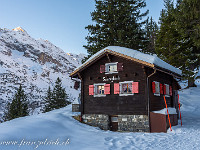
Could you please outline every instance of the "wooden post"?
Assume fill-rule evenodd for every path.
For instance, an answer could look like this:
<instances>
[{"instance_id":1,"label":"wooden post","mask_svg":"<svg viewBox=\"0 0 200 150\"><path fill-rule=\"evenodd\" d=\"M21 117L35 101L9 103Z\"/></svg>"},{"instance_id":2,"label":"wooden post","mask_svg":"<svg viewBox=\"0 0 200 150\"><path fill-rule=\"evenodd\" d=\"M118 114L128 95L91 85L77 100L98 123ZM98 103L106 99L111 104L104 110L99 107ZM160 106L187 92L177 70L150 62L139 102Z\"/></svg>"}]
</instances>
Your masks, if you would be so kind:
<instances>
[{"instance_id":1,"label":"wooden post","mask_svg":"<svg viewBox=\"0 0 200 150\"><path fill-rule=\"evenodd\" d=\"M167 106L166 99L164 95L164 99L167 111L168 117L170 128L171 132L172 130L171 125L170 118Z\"/></svg>"}]
</instances>

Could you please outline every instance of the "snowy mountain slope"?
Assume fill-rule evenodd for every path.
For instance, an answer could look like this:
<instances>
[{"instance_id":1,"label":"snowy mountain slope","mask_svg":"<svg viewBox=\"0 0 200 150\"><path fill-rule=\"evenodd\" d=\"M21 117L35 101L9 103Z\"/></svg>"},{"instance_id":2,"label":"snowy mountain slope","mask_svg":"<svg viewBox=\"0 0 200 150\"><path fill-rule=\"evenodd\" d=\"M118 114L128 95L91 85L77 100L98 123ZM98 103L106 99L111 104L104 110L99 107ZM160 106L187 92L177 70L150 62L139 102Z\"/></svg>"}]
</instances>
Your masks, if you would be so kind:
<instances>
[{"instance_id":1,"label":"snowy mountain slope","mask_svg":"<svg viewBox=\"0 0 200 150\"><path fill-rule=\"evenodd\" d=\"M159 150L170 150L174 149L183 150L181 149L188 150L194 149L196 150L200 149L200 108L199 110L200 102L200 96L199 92L200 88L199 84L197 88L191 88L183 90L179 92L180 96L180 101L182 104L181 110L183 121L183 125L181 128L180 121L178 126L173 126L172 129L173 131L168 130L168 133L127 133L107 131L103 131L95 127L80 123L72 118L71 105L61 109L52 111L44 114L34 115L16 119L0 124L0 149L9 150L14 150L18 149L23 150L30 150L34 149L43 150L78 150L76 149L85 150L147 150L152 150L150 149ZM12 141L10 140L17 142L12 145L4 142L7 141Z\"/></svg>"},{"instance_id":2,"label":"snowy mountain slope","mask_svg":"<svg viewBox=\"0 0 200 150\"><path fill-rule=\"evenodd\" d=\"M77 99L78 94L79 96L79 91L73 89L74 82L69 78L69 74L79 65L81 64L81 61L85 55L83 54L78 55L74 54L67 54L61 49L57 47L50 42L42 39L36 40L29 35L23 28L19 27L13 30L4 29L0 29L0 121L1 119L1 115L7 102L12 100L12 98L16 90L19 86L19 84L22 84L25 91L28 95L31 104L30 107L32 108L31 113L32 114L40 112L40 109L43 104L43 100L47 89L50 84L51 88L57 77L61 78L63 82L63 86L65 87L68 94L70 93L70 97L73 99Z\"/></svg>"}]
</instances>

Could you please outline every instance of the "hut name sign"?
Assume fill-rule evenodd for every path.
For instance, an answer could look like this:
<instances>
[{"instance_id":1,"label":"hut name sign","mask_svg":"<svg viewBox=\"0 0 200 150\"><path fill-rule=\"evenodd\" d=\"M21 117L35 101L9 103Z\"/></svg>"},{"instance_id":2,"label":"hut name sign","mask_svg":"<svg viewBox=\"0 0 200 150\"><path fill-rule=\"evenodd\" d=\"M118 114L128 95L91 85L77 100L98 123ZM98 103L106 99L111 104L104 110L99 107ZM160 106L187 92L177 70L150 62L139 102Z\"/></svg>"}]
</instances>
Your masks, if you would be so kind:
<instances>
[{"instance_id":1,"label":"hut name sign","mask_svg":"<svg viewBox=\"0 0 200 150\"><path fill-rule=\"evenodd\" d=\"M119 75L116 79L114 76L110 78L104 77L103 76L103 81L108 81L112 82L116 80L120 80L120 79Z\"/></svg>"}]
</instances>

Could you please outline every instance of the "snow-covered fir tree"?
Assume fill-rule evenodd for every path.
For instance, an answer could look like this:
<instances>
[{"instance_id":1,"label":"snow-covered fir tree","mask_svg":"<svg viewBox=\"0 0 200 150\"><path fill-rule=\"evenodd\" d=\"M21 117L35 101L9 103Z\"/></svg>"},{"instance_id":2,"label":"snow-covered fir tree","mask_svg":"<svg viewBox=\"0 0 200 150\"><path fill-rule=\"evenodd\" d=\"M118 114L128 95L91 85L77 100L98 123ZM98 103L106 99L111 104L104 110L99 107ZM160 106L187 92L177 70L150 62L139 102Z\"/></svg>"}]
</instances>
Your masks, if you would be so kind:
<instances>
[{"instance_id":1,"label":"snow-covered fir tree","mask_svg":"<svg viewBox=\"0 0 200 150\"><path fill-rule=\"evenodd\" d=\"M6 108L8 109L6 111L5 109L4 117L4 121L6 121L14 119L19 117L23 117L28 115L29 114L28 109L28 102L27 97L24 92L24 89L23 91L21 84L13 99L11 103L8 103Z\"/></svg>"},{"instance_id":2,"label":"snow-covered fir tree","mask_svg":"<svg viewBox=\"0 0 200 150\"><path fill-rule=\"evenodd\" d=\"M55 85L52 92L51 91L50 86L48 89L46 98L45 103L46 103L45 105L44 112L47 112L52 110L61 108L66 106L70 104L72 102L68 101L68 94L66 94L65 88L62 87L62 83L60 78L58 77L55 83Z\"/></svg>"}]
</instances>

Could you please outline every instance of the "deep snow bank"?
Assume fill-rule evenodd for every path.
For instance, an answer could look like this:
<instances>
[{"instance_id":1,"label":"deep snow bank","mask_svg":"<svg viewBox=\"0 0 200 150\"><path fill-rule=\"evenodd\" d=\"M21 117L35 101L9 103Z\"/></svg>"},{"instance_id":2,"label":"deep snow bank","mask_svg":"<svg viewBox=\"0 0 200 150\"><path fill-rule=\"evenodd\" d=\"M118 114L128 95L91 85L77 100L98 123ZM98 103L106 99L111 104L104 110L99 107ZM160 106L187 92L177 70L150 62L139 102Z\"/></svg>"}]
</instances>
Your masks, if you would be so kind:
<instances>
[{"instance_id":1,"label":"deep snow bank","mask_svg":"<svg viewBox=\"0 0 200 150\"><path fill-rule=\"evenodd\" d=\"M71 105L67 107L57 110L43 114L35 115L16 119L0 124L0 149L11 150L16 150L14 149L23 150L35 149L46 150L63 150L61 149L76 150L78 149L83 150L116 150L147 149L166 150L175 149L189 149L187 150L196 149L200 149L200 102L200 88L199 86L196 88L191 88L184 90L180 91L180 100L182 104L182 109L183 125L181 128L180 121L178 126L172 127L173 131L172 132L168 130L168 133L124 133L107 131L103 131L97 128L82 124L72 118ZM14 145L10 144L6 146L5 141L13 141L18 142Z\"/></svg>"}]
</instances>

